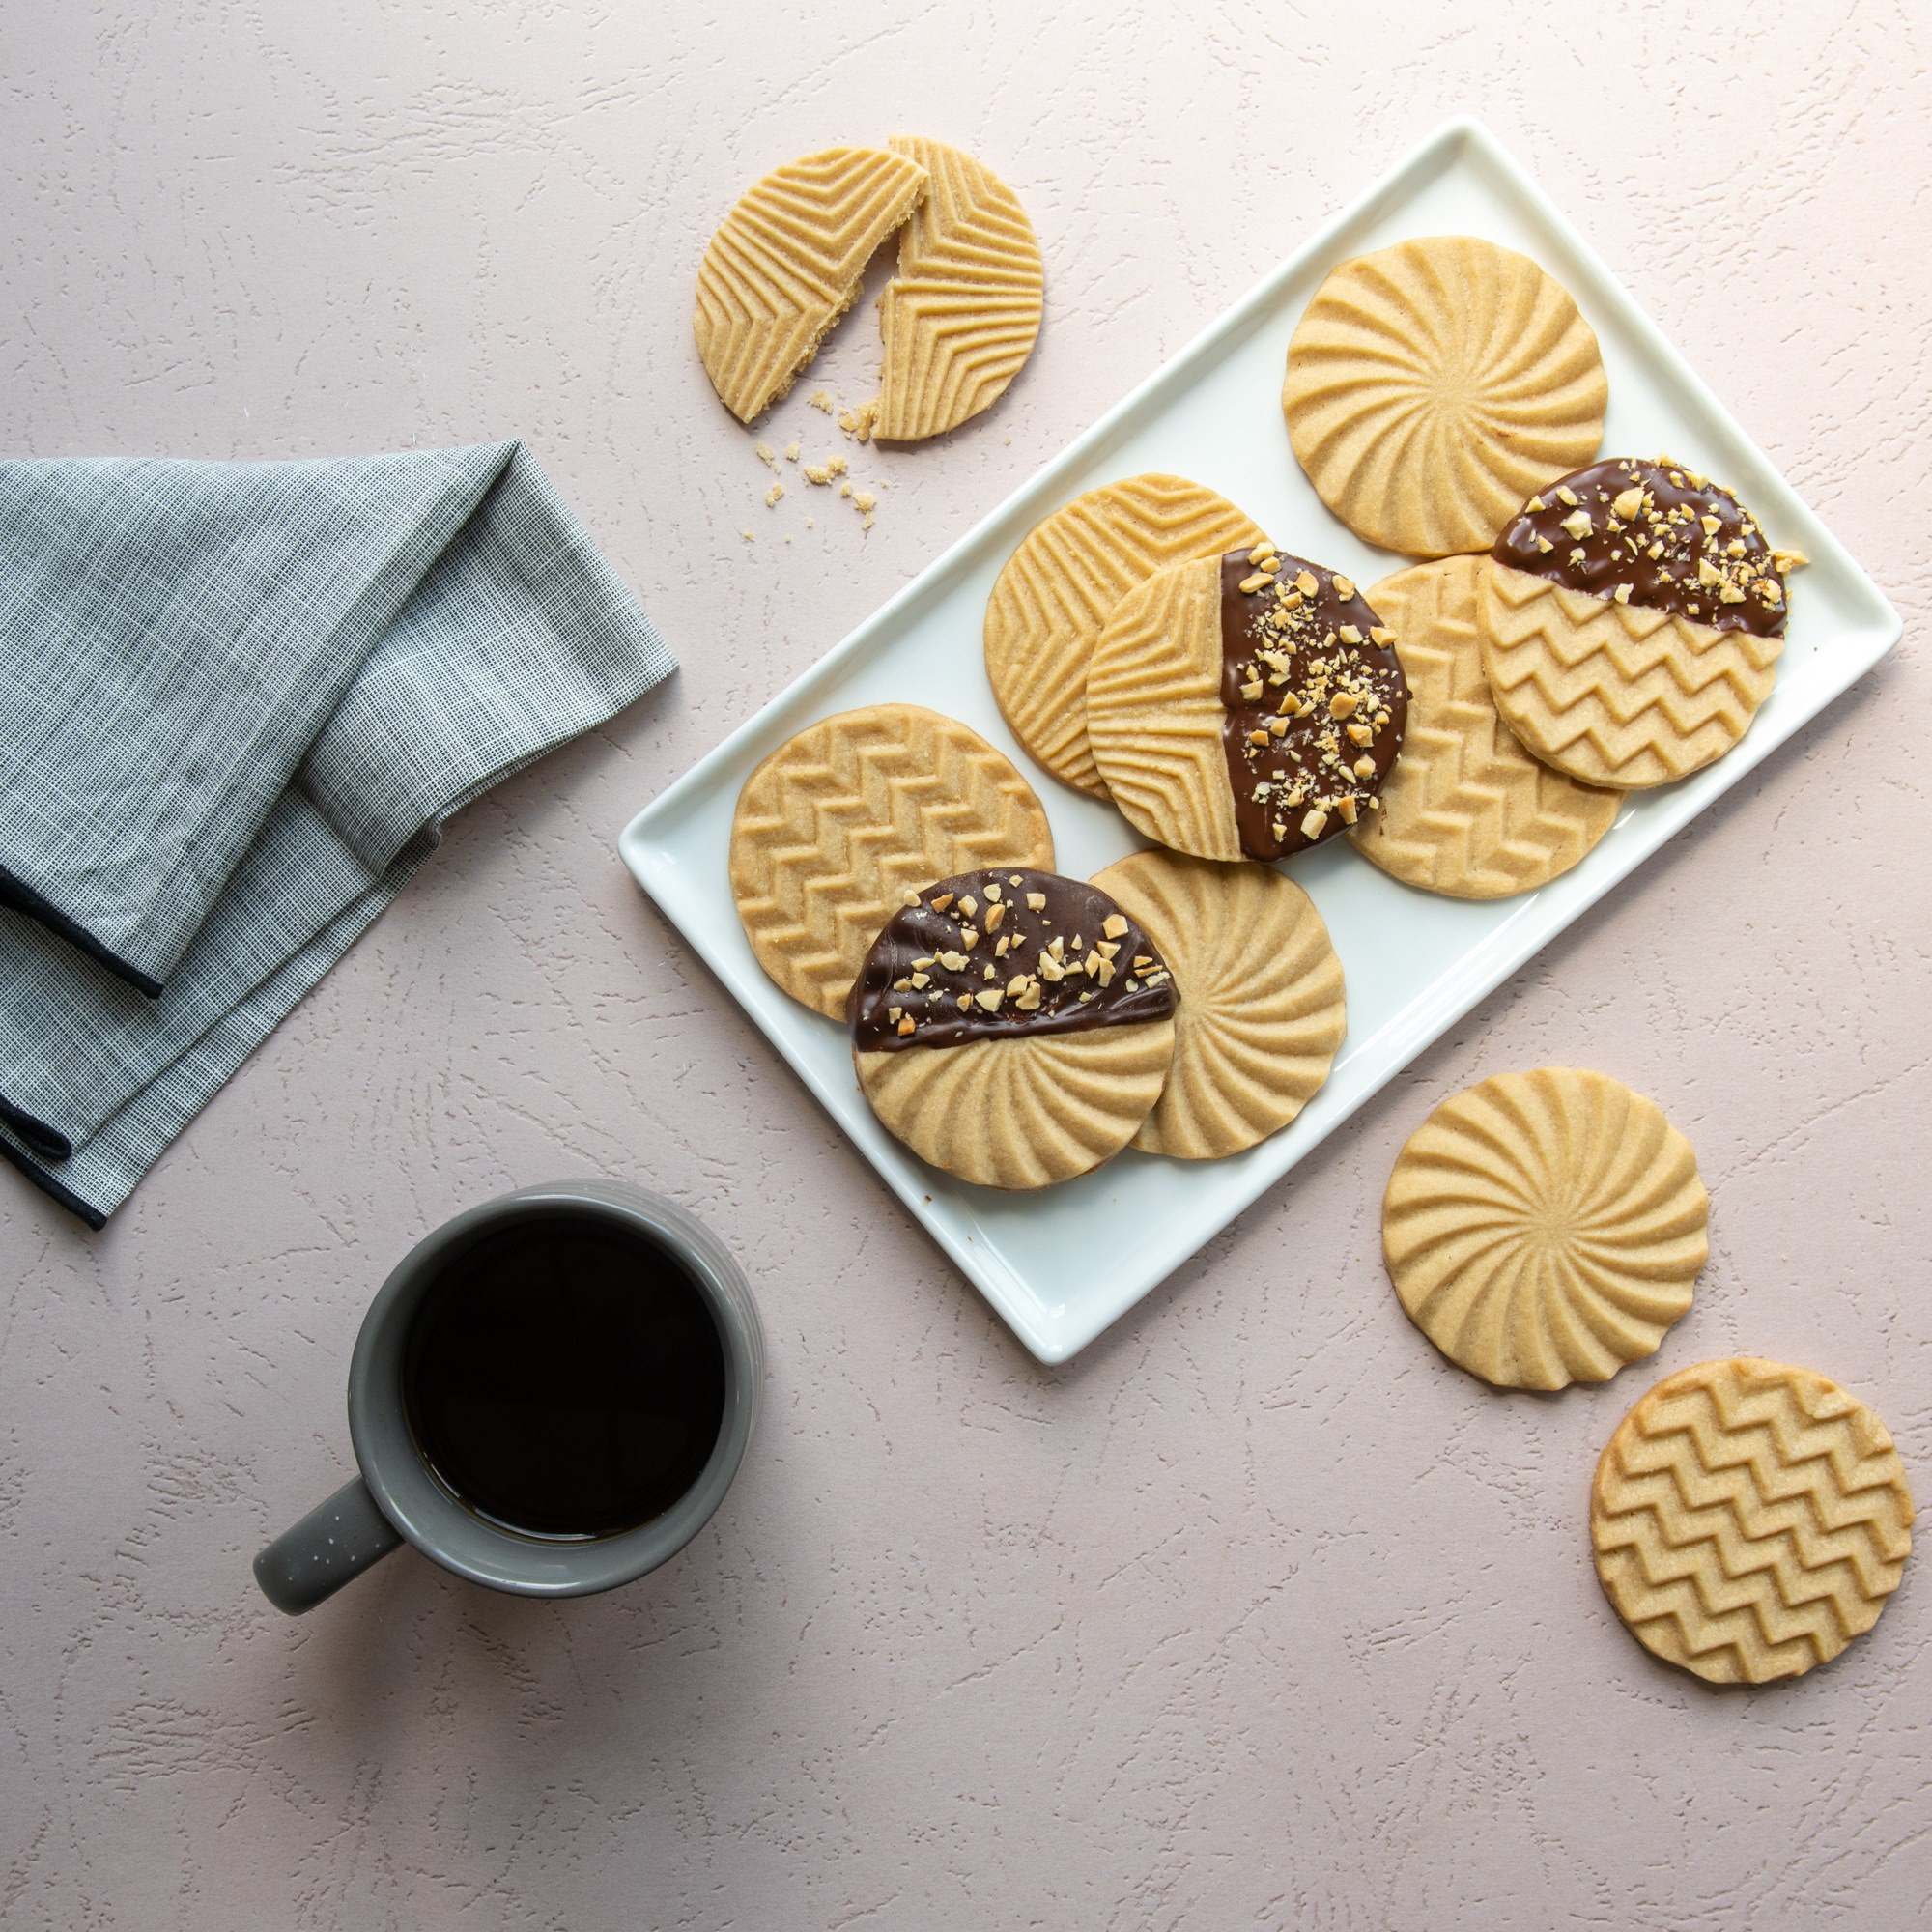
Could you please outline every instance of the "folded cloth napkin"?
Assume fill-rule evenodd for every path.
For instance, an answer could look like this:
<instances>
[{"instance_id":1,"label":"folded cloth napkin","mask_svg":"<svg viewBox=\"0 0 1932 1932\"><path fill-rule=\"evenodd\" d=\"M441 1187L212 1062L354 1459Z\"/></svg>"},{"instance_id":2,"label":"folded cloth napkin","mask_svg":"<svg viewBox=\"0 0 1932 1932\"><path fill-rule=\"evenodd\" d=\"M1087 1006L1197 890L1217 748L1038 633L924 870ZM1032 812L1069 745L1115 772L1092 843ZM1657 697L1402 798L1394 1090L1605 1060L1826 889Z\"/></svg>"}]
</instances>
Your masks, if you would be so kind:
<instances>
[{"instance_id":1,"label":"folded cloth napkin","mask_svg":"<svg viewBox=\"0 0 1932 1932\"><path fill-rule=\"evenodd\" d=\"M245 464L105 460L0 461L0 1153L93 1226L99 1227L188 1121L392 898L439 840L442 820L499 779L609 717L668 675L675 663L644 613L519 443L325 462Z\"/></svg>"}]
</instances>

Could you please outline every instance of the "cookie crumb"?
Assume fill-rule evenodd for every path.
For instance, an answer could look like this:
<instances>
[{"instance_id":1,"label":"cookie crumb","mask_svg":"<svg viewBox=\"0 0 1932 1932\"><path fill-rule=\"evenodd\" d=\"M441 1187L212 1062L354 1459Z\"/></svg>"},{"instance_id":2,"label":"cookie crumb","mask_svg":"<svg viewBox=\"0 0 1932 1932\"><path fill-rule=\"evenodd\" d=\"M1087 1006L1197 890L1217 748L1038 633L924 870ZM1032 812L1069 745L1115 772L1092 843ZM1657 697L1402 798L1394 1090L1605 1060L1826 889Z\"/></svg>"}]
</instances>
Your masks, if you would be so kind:
<instances>
[{"instance_id":1,"label":"cookie crumb","mask_svg":"<svg viewBox=\"0 0 1932 1932\"><path fill-rule=\"evenodd\" d=\"M863 513L870 513L876 506L876 497L869 491L862 490L854 493L852 498L854 507Z\"/></svg>"},{"instance_id":2,"label":"cookie crumb","mask_svg":"<svg viewBox=\"0 0 1932 1932\"><path fill-rule=\"evenodd\" d=\"M775 454L770 445L761 440L755 443L755 453L760 461L769 466L775 465Z\"/></svg>"},{"instance_id":3,"label":"cookie crumb","mask_svg":"<svg viewBox=\"0 0 1932 1932\"><path fill-rule=\"evenodd\" d=\"M815 391L807 399L809 406L821 411L829 415L834 411L834 399L828 391L821 387Z\"/></svg>"},{"instance_id":4,"label":"cookie crumb","mask_svg":"<svg viewBox=\"0 0 1932 1932\"><path fill-rule=\"evenodd\" d=\"M786 443L783 454L787 460L796 464L800 459L801 453L801 442L795 439Z\"/></svg>"},{"instance_id":5,"label":"cookie crumb","mask_svg":"<svg viewBox=\"0 0 1932 1932\"><path fill-rule=\"evenodd\" d=\"M764 499L767 507L774 507L785 495L782 484L775 481L766 492Z\"/></svg>"}]
</instances>

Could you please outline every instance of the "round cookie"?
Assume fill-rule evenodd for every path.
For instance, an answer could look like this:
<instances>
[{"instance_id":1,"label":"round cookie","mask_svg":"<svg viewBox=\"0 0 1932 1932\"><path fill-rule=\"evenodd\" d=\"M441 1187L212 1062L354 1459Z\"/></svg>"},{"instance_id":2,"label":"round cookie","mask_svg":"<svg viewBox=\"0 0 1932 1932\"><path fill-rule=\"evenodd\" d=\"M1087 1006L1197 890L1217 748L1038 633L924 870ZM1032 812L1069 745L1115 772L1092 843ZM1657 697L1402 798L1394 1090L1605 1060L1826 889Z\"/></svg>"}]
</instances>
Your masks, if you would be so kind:
<instances>
[{"instance_id":1,"label":"round cookie","mask_svg":"<svg viewBox=\"0 0 1932 1932\"><path fill-rule=\"evenodd\" d=\"M923 1160L971 1182L1001 1189L1031 1189L1065 1180L1097 1166L1128 1144L1161 1093L1174 1052L1176 995L1173 978L1146 932L1105 894L1084 883L1032 868L1000 867L964 873L904 895L868 952L850 999L850 1029L859 1086L883 1124Z\"/></svg>"},{"instance_id":2,"label":"round cookie","mask_svg":"<svg viewBox=\"0 0 1932 1932\"><path fill-rule=\"evenodd\" d=\"M1569 294L1529 258L1475 237L1448 235L1412 239L1337 266L1319 288L1291 339L1281 401L1294 453L1322 501L1357 534L1376 544L1421 556L1485 550L1526 494L1590 459L1600 444L1608 389L1596 339Z\"/></svg>"},{"instance_id":3,"label":"round cookie","mask_svg":"<svg viewBox=\"0 0 1932 1932\"><path fill-rule=\"evenodd\" d=\"M997 861L1049 868L1053 863L1052 836L1039 801L1007 757L959 722L915 705L886 704L841 713L805 728L767 757L747 780L736 807L729 851L729 881L741 921L759 965L784 992L830 1018L844 1019L849 988L880 926L908 891L967 865Z\"/></svg>"},{"instance_id":4,"label":"round cookie","mask_svg":"<svg viewBox=\"0 0 1932 1932\"><path fill-rule=\"evenodd\" d=\"M880 149L849 146L826 149L775 169L746 191L712 237L699 266L694 327L702 362L720 397L740 420L748 422L783 394L814 355L823 337L858 297L866 265L926 191L927 172L911 157Z\"/></svg>"},{"instance_id":5,"label":"round cookie","mask_svg":"<svg viewBox=\"0 0 1932 1932\"><path fill-rule=\"evenodd\" d=\"M1043 280L1040 255L1031 223L1012 189L970 155L938 141L901 134L889 140L890 151L924 170L929 185L900 234L897 272L879 300L885 360L873 435L905 441L947 432L989 407L1005 390L1031 354L1042 319Z\"/></svg>"},{"instance_id":6,"label":"round cookie","mask_svg":"<svg viewBox=\"0 0 1932 1932\"><path fill-rule=\"evenodd\" d=\"M1405 1146L1392 1172L1383 1203L1382 1240L1387 1268L1410 1321L1453 1362L1495 1386L1546 1390L1606 1379L1628 1363L1650 1354L1690 1304L1693 1282L1707 1256L1708 1201L1691 1149L1654 1103L1600 1072L1548 1067L1492 1077L1440 1104Z\"/></svg>"},{"instance_id":7,"label":"round cookie","mask_svg":"<svg viewBox=\"0 0 1932 1932\"><path fill-rule=\"evenodd\" d=\"M1640 1400L1618 1426L1599 1460L1591 1492L1590 1535L1599 1579L1616 1614L1650 1652L1714 1684L1757 1684L1803 1675L1870 1629L1901 1578L1915 1512L1902 1464L1885 1426L1871 1409L1818 1372L1762 1360L1740 1358L1704 1363L1666 1378Z\"/></svg>"},{"instance_id":8,"label":"round cookie","mask_svg":"<svg viewBox=\"0 0 1932 1932\"><path fill-rule=\"evenodd\" d=\"M1273 869L1248 865L1219 865L1162 851L1142 851L1104 868L1093 881L1147 930L1180 988L1173 1066L1159 1099L1131 1143L1142 1151L1194 1159L1221 1157L1256 1145L1291 1122L1322 1085L1347 1029L1343 974L1319 911L1298 885Z\"/></svg>"},{"instance_id":9,"label":"round cookie","mask_svg":"<svg viewBox=\"0 0 1932 1932\"><path fill-rule=\"evenodd\" d=\"M1037 524L1008 560L989 598L984 629L986 669L1001 710L1029 754L1062 781L1104 800L1108 794L1089 749L1085 718L1087 673L1099 633L1121 598L1159 568L1261 541L1262 533L1241 511L1210 490L1179 476L1147 472L1087 492Z\"/></svg>"},{"instance_id":10,"label":"round cookie","mask_svg":"<svg viewBox=\"0 0 1932 1932\"><path fill-rule=\"evenodd\" d=\"M1205 859L1274 861L1336 836L1370 810L1402 743L1407 695L1393 638L1349 578L1293 556L1277 555L1265 538L1252 549L1169 566L1123 596L1102 632L1087 678L1087 729L1094 757L1115 802L1138 830L1169 848Z\"/></svg>"},{"instance_id":11,"label":"round cookie","mask_svg":"<svg viewBox=\"0 0 1932 1932\"><path fill-rule=\"evenodd\" d=\"M1401 757L1379 792L1380 810L1357 821L1350 836L1357 851L1405 884L1453 897L1492 900L1538 888L1577 865L1611 826L1621 800L1619 793L1579 784L1530 757L1499 717L1485 675L1478 617L1483 558L1458 555L1395 572L1371 588L1368 599L1395 634L1409 698Z\"/></svg>"},{"instance_id":12,"label":"round cookie","mask_svg":"<svg viewBox=\"0 0 1932 1932\"><path fill-rule=\"evenodd\" d=\"M1770 549L1758 525L1730 493L1674 463L1623 458L1591 465L1533 497L1497 538L1482 576L1481 617L1485 668L1498 712L1537 758L1581 782L1630 789L1665 784L1712 762L1739 741L1773 687L1786 621L1785 571L1803 559Z\"/></svg>"}]
</instances>

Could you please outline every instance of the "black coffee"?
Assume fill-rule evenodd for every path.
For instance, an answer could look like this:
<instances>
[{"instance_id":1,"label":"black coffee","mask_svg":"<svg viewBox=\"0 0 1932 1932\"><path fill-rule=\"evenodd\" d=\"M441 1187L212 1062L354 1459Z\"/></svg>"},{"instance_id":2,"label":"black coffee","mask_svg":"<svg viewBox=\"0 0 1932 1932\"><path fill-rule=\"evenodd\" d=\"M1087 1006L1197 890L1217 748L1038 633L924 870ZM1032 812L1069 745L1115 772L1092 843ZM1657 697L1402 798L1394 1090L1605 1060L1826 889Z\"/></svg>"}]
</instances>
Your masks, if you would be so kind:
<instances>
[{"instance_id":1,"label":"black coffee","mask_svg":"<svg viewBox=\"0 0 1932 1932\"><path fill-rule=\"evenodd\" d=\"M721 1434L725 1398L724 1350L706 1303L684 1265L639 1232L625 1232L594 1217L558 1208L485 1236L446 1261L413 1319L404 1350L405 1409L419 1451L441 1483L468 1508L503 1528L539 1538L579 1539L617 1534L661 1516L694 1485Z\"/></svg>"}]
</instances>

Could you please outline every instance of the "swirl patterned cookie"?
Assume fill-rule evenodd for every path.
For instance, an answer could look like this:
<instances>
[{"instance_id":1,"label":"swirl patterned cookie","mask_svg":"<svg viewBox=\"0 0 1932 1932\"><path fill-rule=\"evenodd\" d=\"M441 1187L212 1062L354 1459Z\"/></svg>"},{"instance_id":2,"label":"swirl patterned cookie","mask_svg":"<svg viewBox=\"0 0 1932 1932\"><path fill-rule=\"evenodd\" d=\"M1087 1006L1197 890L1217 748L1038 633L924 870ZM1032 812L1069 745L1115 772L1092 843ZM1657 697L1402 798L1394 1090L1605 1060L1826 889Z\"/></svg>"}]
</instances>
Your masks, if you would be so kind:
<instances>
[{"instance_id":1,"label":"swirl patterned cookie","mask_svg":"<svg viewBox=\"0 0 1932 1932\"><path fill-rule=\"evenodd\" d=\"M859 1086L883 1124L923 1160L976 1184L1011 1190L1043 1187L1092 1170L1128 1144L1161 1094L1174 1053L1176 992L1171 974L1147 933L1112 898L1093 886L1032 868L1000 866L954 876L905 895L869 951L850 1000L850 1029Z\"/></svg>"},{"instance_id":2,"label":"swirl patterned cookie","mask_svg":"<svg viewBox=\"0 0 1932 1932\"><path fill-rule=\"evenodd\" d=\"M1435 1346L1459 1366L1496 1386L1547 1390L1603 1380L1656 1350L1668 1328L1690 1309L1694 1280L1708 1255L1708 1201L1690 1147L1653 1102L1601 1072L1549 1067L1492 1077L1442 1103L1407 1142L1394 1166L1384 1198L1382 1229L1385 1263L1406 1312Z\"/></svg>"},{"instance_id":3,"label":"swirl patterned cookie","mask_svg":"<svg viewBox=\"0 0 1932 1932\"><path fill-rule=\"evenodd\" d=\"M830 1018L844 1020L849 989L880 926L907 892L964 866L994 861L1046 868L1053 865L1052 835L1038 799L1003 753L956 721L915 705L887 704L838 714L806 728L780 747L745 781L734 815L729 851L729 881L742 924L760 966L784 992Z\"/></svg>"},{"instance_id":4,"label":"swirl patterned cookie","mask_svg":"<svg viewBox=\"0 0 1932 1932\"><path fill-rule=\"evenodd\" d=\"M1608 387L1596 339L1568 293L1529 258L1476 237L1449 235L1412 239L1339 265L1319 287L1291 341L1281 401L1294 453L1322 501L1360 536L1390 549L1424 556L1486 550L1516 506L1534 489L1589 460L1601 441Z\"/></svg>"},{"instance_id":5,"label":"swirl patterned cookie","mask_svg":"<svg viewBox=\"0 0 1932 1932\"><path fill-rule=\"evenodd\" d=\"M1887 1429L1872 1410L1820 1373L1762 1360L1742 1358L1705 1363L1666 1378L1641 1399L1617 1427L1599 1461L1591 1491L1590 1536L1600 1582L1618 1616L1650 1652L1715 1684L1758 1684L1798 1676L1835 1657L1873 1626L1901 1578L1916 1513L1903 1467Z\"/></svg>"}]
</instances>

